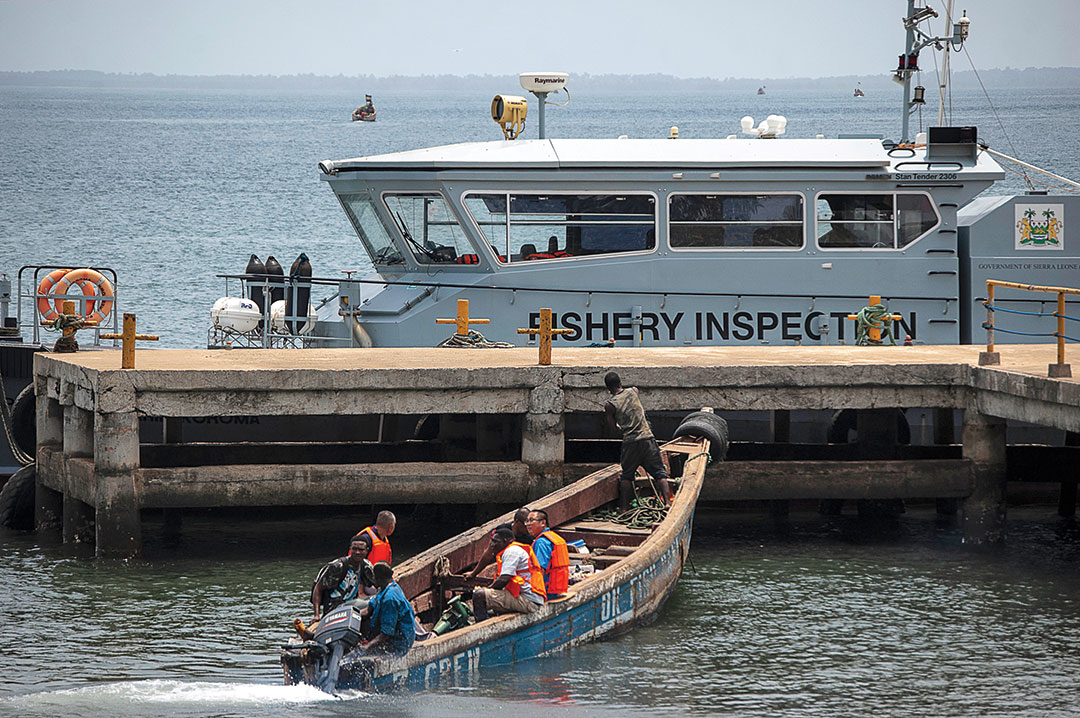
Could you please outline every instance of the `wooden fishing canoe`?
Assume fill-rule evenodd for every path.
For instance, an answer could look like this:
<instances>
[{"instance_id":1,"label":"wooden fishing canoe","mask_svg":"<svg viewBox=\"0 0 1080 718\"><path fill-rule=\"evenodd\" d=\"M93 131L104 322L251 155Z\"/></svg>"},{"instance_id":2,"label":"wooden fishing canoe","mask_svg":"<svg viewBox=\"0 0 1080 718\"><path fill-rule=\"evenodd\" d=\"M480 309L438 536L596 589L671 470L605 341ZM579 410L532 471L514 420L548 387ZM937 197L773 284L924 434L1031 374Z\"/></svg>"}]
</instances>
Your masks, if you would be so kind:
<instances>
[{"instance_id":1,"label":"wooden fishing canoe","mask_svg":"<svg viewBox=\"0 0 1080 718\"><path fill-rule=\"evenodd\" d=\"M358 649L342 658L336 684L338 690L380 690L406 685L422 688L475 670L539 657L652 621L673 592L689 552L694 510L709 459L710 440L687 435L662 445L661 450L679 480L674 501L665 518L651 529L631 529L608 522L589 521L588 513L617 499L620 466L611 465L531 503L529 508L546 510L551 525L567 540L584 539L590 551L603 550L595 559L595 573L570 587L565 597L548 602L534 613L502 615L416 643L403 657L363 657ZM463 585L461 575L473 567L488 545L493 528L512 519L512 512L466 531L395 566L395 578L422 621L429 625L438 619L450 587ZM286 684L319 683L306 652L294 644L281 652ZM726 425L722 437L726 448Z\"/></svg>"}]
</instances>

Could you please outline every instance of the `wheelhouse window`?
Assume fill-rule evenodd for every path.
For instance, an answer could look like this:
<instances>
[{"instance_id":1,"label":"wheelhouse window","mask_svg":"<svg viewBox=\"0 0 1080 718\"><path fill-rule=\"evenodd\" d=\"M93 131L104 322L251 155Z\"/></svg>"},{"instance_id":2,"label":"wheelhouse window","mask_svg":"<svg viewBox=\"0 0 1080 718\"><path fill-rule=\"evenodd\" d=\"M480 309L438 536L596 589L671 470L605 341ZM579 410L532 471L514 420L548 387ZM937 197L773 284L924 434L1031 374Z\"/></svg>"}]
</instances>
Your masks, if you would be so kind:
<instances>
[{"instance_id":1,"label":"wheelhouse window","mask_svg":"<svg viewBox=\"0 0 1080 718\"><path fill-rule=\"evenodd\" d=\"M339 199L350 221L365 247L374 265L383 265L402 264L404 260L399 250L394 244L386 228L377 215L371 197L366 193L340 195Z\"/></svg>"},{"instance_id":2,"label":"wheelhouse window","mask_svg":"<svg viewBox=\"0 0 1080 718\"><path fill-rule=\"evenodd\" d=\"M939 223L939 217L929 196L921 194L879 193L858 194L821 194L816 201L816 233L818 245L824 249L847 248L872 249L899 249L905 247L930 232Z\"/></svg>"},{"instance_id":3,"label":"wheelhouse window","mask_svg":"<svg viewBox=\"0 0 1080 718\"><path fill-rule=\"evenodd\" d=\"M500 262L516 263L649 250L655 249L655 198L649 195L549 194L499 194L468 194L465 204Z\"/></svg>"},{"instance_id":4,"label":"wheelhouse window","mask_svg":"<svg viewBox=\"0 0 1080 718\"><path fill-rule=\"evenodd\" d=\"M738 195L726 194L674 194L669 197L669 239L671 247L677 249L795 249L803 246L804 228L803 198L801 194Z\"/></svg>"},{"instance_id":5,"label":"wheelhouse window","mask_svg":"<svg viewBox=\"0 0 1080 718\"><path fill-rule=\"evenodd\" d=\"M414 259L421 264L476 264L478 259L474 249L449 206L441 195L432 193L384 194L385 204Z\"/></svg>"}]
</instances>

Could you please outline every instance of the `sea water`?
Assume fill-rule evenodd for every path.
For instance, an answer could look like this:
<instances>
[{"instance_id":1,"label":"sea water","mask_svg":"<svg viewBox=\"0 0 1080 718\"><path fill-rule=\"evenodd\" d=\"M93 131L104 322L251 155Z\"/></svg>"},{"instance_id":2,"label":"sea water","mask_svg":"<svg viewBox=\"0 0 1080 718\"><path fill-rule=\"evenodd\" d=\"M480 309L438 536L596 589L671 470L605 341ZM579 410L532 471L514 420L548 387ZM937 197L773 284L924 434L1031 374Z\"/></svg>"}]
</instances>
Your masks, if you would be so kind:
<instances>
[{"instance_id":1,"label":"sea water","mask_svg":"<svg viewBox=\"0 0 1080 718\"><path fill-rule=\"evenodd\" d=\"M913 506L893 524L865 524L852 514L825 518L807 509L776 525L764 513L746 516L699 509L689 562L678 589L655 623L607 641L510 667L489 668L466 680L418 692L328 697L307 687L283 687L277 653L294 616L307 616L312 578L322 563L340 554L348 537L370 520L368 514L239 516L218 512L186 512L180 538L170 537L154 516L145 523L146 555L123 562L95 560L88 546L62 545L53 534L0 533L1 714L24 716L145 716L565 715L902 716L921 715L1060 716L1080 714L1080 529L1049 506L1013 508L1005 546L980 552L964 546L956 520L938 517L931 506ZM275 254L285 267L303 250L320 277L367 266L357 240L328 188L318 181L317 162L499 136L487 113L489 94L379 95L377 123L351 123L348 115L360 100L346 93L0 88L0 270L14 277L23 264L105 265L117 269L122 310L138 313L140 330L161 334L163 347L204 347L210 306L225 290L217 274L241 273L250 254ZM785 114L790 137L871 132L897 136L896 96L755 95L693 94L575 96L569 108L548 108L547 129L552 137L665 137L673 124L684 138L725 136L737 132L739 117ZM991 146L1073 178L1080 176L1080 140L1066 128L1080 103L1080 90L1010 93L994 100L1003 131L980 93L953 97L956 121L975 124ZM398 560L473 523L475 517L452 512L435 520L423 508L404 514L394 540ZM993 193L1022 192L1024 182L1011 174Z\"/></svg>"}]
</instances>

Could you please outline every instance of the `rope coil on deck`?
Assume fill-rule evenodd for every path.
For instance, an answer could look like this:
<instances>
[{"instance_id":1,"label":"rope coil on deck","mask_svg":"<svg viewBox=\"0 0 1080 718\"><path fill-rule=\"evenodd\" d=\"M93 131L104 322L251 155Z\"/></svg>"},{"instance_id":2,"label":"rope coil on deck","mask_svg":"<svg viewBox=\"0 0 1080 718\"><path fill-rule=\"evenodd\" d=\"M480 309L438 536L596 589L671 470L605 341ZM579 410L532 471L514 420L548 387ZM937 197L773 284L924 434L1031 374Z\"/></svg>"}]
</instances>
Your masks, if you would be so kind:
<instances>
[{"instance_id":1,"label":"rope coil on deck","mask_svg":"<svg viewBox=\"0 0 1080 718\"><path fill-rule=\"evenodd\" d=\"M512 348L516 345L507 342L487 340L480 332L470 330L467 335L461 335L455 334L437 345L437 347L462 348Z\"/></svg>"}]
</instances>

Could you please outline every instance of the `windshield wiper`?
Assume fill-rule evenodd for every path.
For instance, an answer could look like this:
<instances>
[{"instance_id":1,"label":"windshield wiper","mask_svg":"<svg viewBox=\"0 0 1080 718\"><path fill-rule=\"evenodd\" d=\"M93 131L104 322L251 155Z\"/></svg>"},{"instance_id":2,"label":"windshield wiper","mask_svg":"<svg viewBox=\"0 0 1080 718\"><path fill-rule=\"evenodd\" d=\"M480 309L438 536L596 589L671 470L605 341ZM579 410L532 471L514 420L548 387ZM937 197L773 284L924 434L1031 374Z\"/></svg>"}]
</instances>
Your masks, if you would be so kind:
<instances>
[{"instance_id":1,"label":"windshield wiper","mask_svg":"<svg viewBox=\"0 0 1080 718\"><path fill-rule=\"evenodd\" d=\"M415 240L412 236L401 215L400 210L396 213L403 236L406 240L409 243L419 251L433 261L438 261L436 254Z\"/></svg>"}]
</instances>

